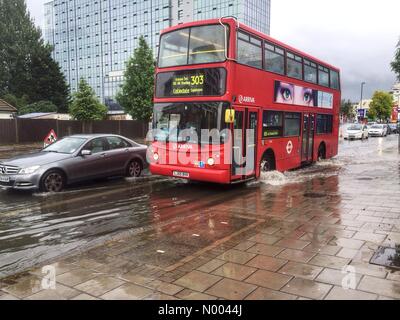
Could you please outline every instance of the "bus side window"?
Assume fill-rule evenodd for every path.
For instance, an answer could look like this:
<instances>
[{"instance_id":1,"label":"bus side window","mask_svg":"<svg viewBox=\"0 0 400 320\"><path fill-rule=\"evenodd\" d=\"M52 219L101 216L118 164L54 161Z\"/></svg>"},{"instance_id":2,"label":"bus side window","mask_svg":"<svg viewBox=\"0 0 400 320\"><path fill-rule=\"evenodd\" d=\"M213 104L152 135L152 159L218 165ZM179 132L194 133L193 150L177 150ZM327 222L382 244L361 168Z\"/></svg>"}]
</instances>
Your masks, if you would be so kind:
<instances>
[{"instance_id":1,"label":"bus side window","mask_svg":"<svg viewBox=\"0 0 400 320\"><path fill-rule=\"evenodd\" d=\"M268 111L264 111L263 116L263 128L262 132L263 136L263 139L282 137L283 133L283 112Z\"/></svg>"},{"instance_id":2,"label":"bus side window","mask_svg":"<svg viewBox=\"0 0 400 320\"><path fill-rule=\"evenodd\" d=\"M265 69L268 71L280 74L284 75L283 74L285 73L284 61L284 50L277 47L271 44L267 43L265 43Z\"/></svg>"},{"instance_id":3,"label":"bus side window","mask_svg":"<svg viewBox=\"0 0 400 320\"><path fill-rule=\"evenodd\" d=\"M315 83L317 83L317 65L314 63L310 61L305 59L304 62L304 80L308 82Z\"/></svg>"},{"instance_id":4,"label":"bus side window","mask_svg":"<svg viewBox=\"0 0 400 320\"><path fill-rule=\"evenodd\" d=\"M326 68L322 66L319 66L318 69L318 83L323 86L329 87L329 69Z\"/></svg>"},{"instance_id":5,"label":"bus side window","mask_svg":"<svg viewBox=\"0 0 400 320\"><path fill-rule=\"evenodd\" d=\"M338 72L331 70L330 73L331 84L331 88L334 89L339 90L340 88L339 80L339 76Z\"/></svg>"},{"instance_id":6,"label":"bus side window","mask_svg":"<svg viewBox=\"0 0 400 320\"><path fill-rule=\"evenodd\" d=\"M238 36L238 41L237 58L239 63L254 67L261 69L263 64L262 59L263 61L262 54L262 41L245 33L239 31Z\"/></svg>"},{"instance_id":7,"label":"bus side window","mask_svg":"<svg viewBox=\"0 0 400 320\"><path fill-rule=\"evenodd\" d=\"M284 134L285 137L296 137L300 136L301 120L301 114L299 113L285 113Z\"/></svg>"},{"instance_id":8,"label":"bus side window","mask_svg":"<svg viewBox=\"0 0 400 320\"><path fill-rule=\"evenodd\" d=\"M302 59L301 57L291 53L287 52L286 57L287 55L287 76L301 80L302 80L303 76L303 66Z\"/></svg>"},{"instance_id":9,"label":"bus side window","mask_svg":"<svg viewBox=\"0 0 400 320\"><path fill-rule=\"evenodd\" d=\"M333 116L331 115L317 115L317 134L331 134L333 130Z\"/></svg>"}]
</instances>

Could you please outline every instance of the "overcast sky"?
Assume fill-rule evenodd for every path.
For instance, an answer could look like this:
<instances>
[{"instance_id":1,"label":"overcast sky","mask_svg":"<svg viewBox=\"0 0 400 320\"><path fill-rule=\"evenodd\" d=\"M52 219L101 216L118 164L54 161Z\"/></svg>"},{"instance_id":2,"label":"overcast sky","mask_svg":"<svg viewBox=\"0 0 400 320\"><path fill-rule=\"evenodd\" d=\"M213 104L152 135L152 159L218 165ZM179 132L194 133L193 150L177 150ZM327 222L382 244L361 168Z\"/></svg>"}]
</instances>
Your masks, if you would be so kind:
<instances>
[{"instance_id":1,"label":"overcast sky","mask_svg":"<svg viewBox=\"0 0 400 320\"><path fill-rule=\"evenodd\" d=\"M390 90L395 80L395 76L391 71L389 65L393 58L396 45L400 38L400 0L300 0L272 0L271 31L271 36L338 67L342 70L342 84L343 98L350 99L357 102L360 98L360 82L366 82L364 97L371 97L375 90ZM43 26L43 4L49 0L27 0L28 7L37 24Z\"/></svg>"}]
</instances>

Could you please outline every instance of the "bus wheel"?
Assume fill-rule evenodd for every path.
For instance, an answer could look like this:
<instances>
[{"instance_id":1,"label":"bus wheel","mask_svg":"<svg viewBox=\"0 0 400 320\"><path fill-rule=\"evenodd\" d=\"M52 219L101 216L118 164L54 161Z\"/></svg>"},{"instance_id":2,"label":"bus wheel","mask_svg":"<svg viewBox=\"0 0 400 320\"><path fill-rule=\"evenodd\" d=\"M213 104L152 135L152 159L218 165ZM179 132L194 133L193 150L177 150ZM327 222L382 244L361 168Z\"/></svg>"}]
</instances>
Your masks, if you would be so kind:
<instances>
[{"instance_id":1,"label":"bus wheel","mask_svg":"<svg viewBox=\"0 0 400 320\"><path fill-rule=\"evenodd\" d=\"M273 155L269 154L268 154L262 159L261 164L261 172L265 172L274 171L275 169L275 161Z\"/></svg>"},{"instance_id":2,"label":"bus wheel","mask_svg":"<svg viewBox=\"0 0 400 320\"><path fill-rule=\"evenodd\" d=\"M318 150L318 161L322 161L322 160L326 159L326 153L325 146L322 144L321 144Z\"/></svg>"}]
</instances>

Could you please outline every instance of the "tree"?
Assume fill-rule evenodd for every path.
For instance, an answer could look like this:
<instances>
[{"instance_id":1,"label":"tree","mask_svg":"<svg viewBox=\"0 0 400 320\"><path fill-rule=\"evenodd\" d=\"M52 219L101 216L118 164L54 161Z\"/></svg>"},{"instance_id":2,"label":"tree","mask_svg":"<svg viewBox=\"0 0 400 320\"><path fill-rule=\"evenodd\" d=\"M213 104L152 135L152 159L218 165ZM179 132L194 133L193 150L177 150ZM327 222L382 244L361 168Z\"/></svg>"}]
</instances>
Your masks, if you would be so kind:
<instances>
[{"instance_id":1,"label":"tree","mask_svg":"<svg viewBox=\"0 0 400 320\"><path fill-rule=\"evenodd\" d=\"M68 103L68 88L59 66L51 57L52 48L44 43L40 29L35 26L27 10L25 0L0 0L0 96L11 94L19 99L26 95L27 103L37 102L43 100L49 100L58 106L61 110L66 110Z\"/></svg>"},{"instance_id":2,"label":"tree","mask_svg":"<svg viewBox=\"0 0 400 320\"><path fill-rule=\"evenodd\" d=\"M72 117L78 120L85 121L98 120L102 120L106 118L107 112L108 110L106 106L100 103L100 102L96 96L94 91L85 80L81 78L78 88L78 90L73 96L72 102L70 106L69 111Z\"/></svg>"},{"instance_id":3,"label":"tree","mask_svg":"<svg viewBox=\"0 0 400 320\"><path fill-rule=\"evenodd\" d=\"M68 113L69 95L69 88L61 71L59 65L51 56L52 48L47 45L39 48L32 57L32 63L30 73L32 78L30 94L30 101L43 101L47 100L50 101L57 106L57 111L61 113Z\"/></svg>"},{"instance_id":4,"label":"tree","mask_svg":"<svg viewBox=\"0 0 400 320\"><path fill-rule=\"evenodd\" d=\"M350 100L342 100L341 102L340 113L346 117L347 119L352 117L354 114L353 106Z\"/></svg>"},{"instance_id":5,"label":"tree","mask_svg":"<svg viewBox=\"0 0 400 320\"><path fill-rule=\"evenodd\" d=\"M386 121L391 116L393 104L393 99L391 94L384 92L380 91L376 91L373 96L368 113L369 117L372 119L377 119L381 121Z\"/></svg>"},{"instance_id":6,"label":"tree","mask_svg":"<svg viewBox=\"0 0 400 320\"><path fill-rule=\"evenodd\" d=\"M28 105L19 109L18 112L21 115L32 113L40 112L41 113L54 113L58 111L57 108L52 102L48 101L39 101L39 102L31 104Z\"/></svg>"},{"instance_id":7,"label":"tree","mask_svg":"<svg viewBox=\"0 0 400 320\"><path fill-rule=\"evenodd\" d=\"M22 98L18 98L13 95L9 93L2 96L2 99L14 107L19 110L19 109L24 108L27 104L27 97L25 94Z\"/></svg>"},{"instance_id":8,"label":"tree","mask_svg":"<svg viewBox=\"0 0 400 320\"><path fill-rule=\"evenodd\" d=\"M124 76L125 80L121 90L117 95L116 99L126 112L134 118L132 119L149 121L151 117L153 110L154 79L155 67L153 56L153 52L142 35L139 40L139 46L135 50L133 55L127 63L126 70Z\"/></svg>"},{"instance_id":9,"label":"tree","mask_svg":"<svg viewBox=\"0 0 400 320\"><path fill-rule=\"evenodd\" d=\"M398 42L397 47L394 60L393 61L391 64L392 71L396 73L397 77L397 78L400 82L400 40L399 43Z\"/></svg>"}]
</instances>

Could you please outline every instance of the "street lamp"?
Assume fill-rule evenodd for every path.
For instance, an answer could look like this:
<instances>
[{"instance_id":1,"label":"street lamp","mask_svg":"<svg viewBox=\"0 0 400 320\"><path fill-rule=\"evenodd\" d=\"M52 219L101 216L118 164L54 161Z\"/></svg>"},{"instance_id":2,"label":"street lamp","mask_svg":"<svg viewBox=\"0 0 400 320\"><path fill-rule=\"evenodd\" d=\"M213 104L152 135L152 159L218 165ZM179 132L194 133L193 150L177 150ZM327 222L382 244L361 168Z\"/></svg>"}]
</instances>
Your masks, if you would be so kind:
<instances>
[{"instance_id":1,"label":"street lamp","mask_svg":"<svg viewBox=\"0 0 400 320\"><path fill-rule=\"evenodd\" d=\"M364 86L366 83L367 82L362 82L361 85L361 98L360 105L360 109L362 109L363 96L363 92Z\"/></svg>"}]
</instances>

